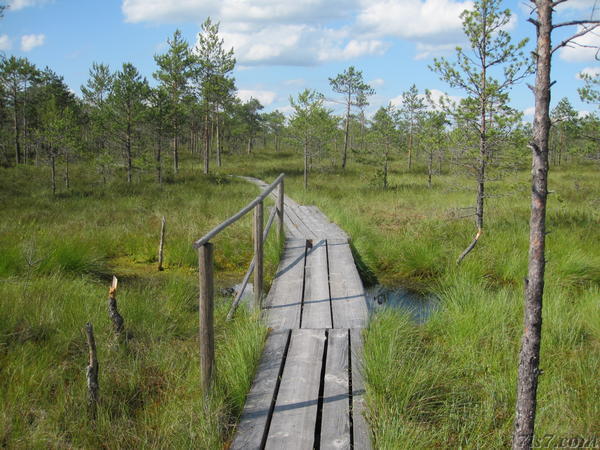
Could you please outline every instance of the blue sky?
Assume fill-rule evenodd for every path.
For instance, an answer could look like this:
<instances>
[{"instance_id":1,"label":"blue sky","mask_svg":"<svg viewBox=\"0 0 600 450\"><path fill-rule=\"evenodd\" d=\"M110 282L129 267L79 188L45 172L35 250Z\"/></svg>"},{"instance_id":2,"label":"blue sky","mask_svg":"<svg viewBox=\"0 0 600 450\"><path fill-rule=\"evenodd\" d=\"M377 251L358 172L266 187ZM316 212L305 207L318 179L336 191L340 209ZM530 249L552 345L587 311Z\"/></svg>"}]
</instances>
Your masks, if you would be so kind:
<instances>
[{"instance_id":1,"label":"blue sky","mask_svg":"<svg viewBox=\"0 0 600 450\"><path fill-rule=\"evenodd\" d=\"M459 91L451 90L428 69L435 55L453 59L453 47L463 42L459 13L472 4L469 0L154 0L8 0L10 7L0 22L0 49L7 55L25 56L40 67L48 66L61 75L76 94L87 78L92 62L108 63L114 71L124 62L132 62L153 84L152 73L156 68L152 55L165 52L167 39L178 27L190 43L194 43L201 24L208 15L221 23L221 33L228 47L234 47L238 62L235 73L239 96L244 99L253 96L261 101L267 110L289 110L289 97L306 88L315 89L334 99L327 80L351 65L363 71L364 78L375 88L377 94L370 99L370 112L396 99L415 82L421 92L426 88L456 96L464 95ZM553 63L553 105L566 96L580 112L594 109L578 100L577 89L582 84L576 75L584 70L590 73L600 73L600 62L594 59L595 51L587 47L575 46L556 52ZM510 0L503 3L515 13L509 29L515 41L527 37L535 41L534 27L527 22L529 1ZM589 17L594 0L569 0L560 7L555 20ZM514 108L530 113L534 102L531 91L523 83L514 88L511 96ZM580 44L600 46L600 33L588 35ZM554 37L557 42L563 35L576 29L564 29Z\"/></svg>"}]
</instances>

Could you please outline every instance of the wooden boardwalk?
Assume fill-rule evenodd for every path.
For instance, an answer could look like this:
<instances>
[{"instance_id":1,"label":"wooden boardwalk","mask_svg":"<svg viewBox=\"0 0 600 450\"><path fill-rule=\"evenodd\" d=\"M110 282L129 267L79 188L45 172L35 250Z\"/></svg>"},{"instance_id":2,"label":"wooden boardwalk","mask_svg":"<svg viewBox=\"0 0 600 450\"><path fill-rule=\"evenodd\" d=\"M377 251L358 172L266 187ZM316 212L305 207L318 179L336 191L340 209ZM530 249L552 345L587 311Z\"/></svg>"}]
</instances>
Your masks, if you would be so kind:
<instances>
[{"instance_id":1,"label":"wooden boardwalk","mask_svg":"<svg viewBox=\"0 0 600 450\"><path fill-rule=\"evenodd\" d=\"M285 209L286 245L271 289L266 299L264 308L265 318L271 329L231 449L370 449L369 431L364 415L364 389L361 365L362 348L361 329L366 326L368 315L363 285L356 269L346 234L314 206L301 206L285 196ZM267 186L261 180L246 178L262 187Z\"/></svg>"}]
</instances>

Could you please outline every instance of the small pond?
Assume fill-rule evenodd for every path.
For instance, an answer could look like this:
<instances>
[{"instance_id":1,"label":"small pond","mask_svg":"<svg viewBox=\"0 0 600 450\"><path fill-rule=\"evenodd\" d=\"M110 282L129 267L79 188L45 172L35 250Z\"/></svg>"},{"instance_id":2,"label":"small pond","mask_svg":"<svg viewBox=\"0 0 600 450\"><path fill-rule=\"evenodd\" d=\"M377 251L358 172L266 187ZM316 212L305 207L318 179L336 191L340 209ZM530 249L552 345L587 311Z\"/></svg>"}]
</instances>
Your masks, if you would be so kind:
<instances>
[{"instance_id":1,"label":"small pond","mask_svg":"<svg viewBox=\"0 0 600 450\"><path fill-rule=\"evenodd\" d=\"M374 312L382 308L397 308L407 311L415 322L423 324L438 307L438 302L435 296L431 295L424 295L410 291L404 288L392 288L381 285L376 285L365 289L368 308L370 312Z\"/></svg>"},{"instance_id":2,"label":"small pond","mask_svg":"<svg viewBox=\"0 0 600 450\"><path fill-rule=\"evenodd\" d=\"M401 309L407 311L415 322L420 323L424 323L438 306L438 302L435 296L431 295L424 295L410 291L404 288L392 288L382 285L376 285L365 289L367 305L370 312L374 312L384 307ZM254 294L252 283L248 283L242 297L241 304L252 307ZM223 294L236 296L241 288L241 282L227 289Z\"/></svg>"}]
</instances>

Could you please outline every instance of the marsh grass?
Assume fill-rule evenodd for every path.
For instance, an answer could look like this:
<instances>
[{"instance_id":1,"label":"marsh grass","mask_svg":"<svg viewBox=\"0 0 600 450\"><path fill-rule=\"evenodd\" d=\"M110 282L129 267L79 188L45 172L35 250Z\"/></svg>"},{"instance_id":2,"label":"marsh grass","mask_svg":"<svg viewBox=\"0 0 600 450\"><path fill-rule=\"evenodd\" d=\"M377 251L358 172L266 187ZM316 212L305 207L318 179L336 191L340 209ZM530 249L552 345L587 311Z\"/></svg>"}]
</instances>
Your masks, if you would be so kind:
<instances>
[{"instance_id":1,"label":"marsh grass","mask_svg":"<svg viewBox=\"0 0 600 450\"><path fill-rule=\"evenodd\" d=\"M384 310L373 316L365 335L365 367L370 421L376 448L504 448L510 446L516 393L516 375L523 319L523 280L526 275L529 232L529 171L511 173L489 187L495 195L487 199L485 232L475 250L457 267L454 261L475 234L474 218L458 218L468 211L459 209L473 204L472 181L459 173L445 173L434 178L433 189L428 188L425 174L403 172L404 160L392 163L391 188L384 191L368 184L374 175L374 169L351 164L343 173L318 164L309 178L309 191L302 190L300 160L272 153L236 169L260 176L273 178L284 163L290 168L286 189L298 202L316 205L351 235L353 245L365 266L384 284L411 288L436 295L441 306L424 325L417 325L400 311ZM600 382L597 377L600 370L600 178L596 167L574 165L551 170L548 215L547 262L541 365L536 433L539 437L549 433L560 436L593 435L600 427Z\"/></svg>"},{"instance_id":2,"label":"marsh grass","mask_svg":"<svg viewBox=\"0 0 600 450\"><path fill-rule=\"evenodd\" d=\"M130 186L116 182L106 186L96 184L85 167L74 168L72 190L52 198L45 185L23 180L44 180L43 168L21 167L0 172L0 202L3 206L0 237L0 446L19 448L221 448L230 437L251 382L267 331L254 313L242 307L232 322L224 322L231 299L218 297L215 311L217 375L214 386L207 398L201 393L198 354L197 255L190 244L256 196L258 190L245 182L225 177L204 177L185 171L178 179L159 188L150 179L139 181ZM214 239L217 289L231 280L240 280L252 256L251 218L246 218ZM97 420L92 422L87 416L85 377L87 354L83 325L89 321L94 324L100 365L100 401ZM107 313L107 291L111 275L119 277L118 301L128 338L121 344L115 339ZM168 217L164 273L155 268L161 215ZM272 276L280 248L274 237L266 245L266 273Z\"/></svg>"},{"instance_id":3,"label":"marsh grass","mask_svg":"<svg viewBox=\"0 0 600 450\"><path fill-rule=\"evenodd\" d=\"M254 175L271 182L281 171L286 173L286 192L302 204L315 204L351 235L353 248L362 263L362 273L385 284L435 294L441 307L421 326L399 311L384 310L373 316L365 333L365 372L370 422L376 448L501 448L510 445L514 412L517 361L522 329L523 280L527 265L529 194L528 171L510 174L491 188L496 196L487 199L485 233L474 252L457 268L454 261L475 233L472 218L459 218L473 201L472 181L460 174L443 172L429 189L423 172L403 173L404 161L392 161L389 190L372 187L373 168L350 164L344 173L316 162L306 192L302 187L302 162L298 154L259 152L251 156L228 157L213 177L202 177L189 170L159 188L146 179L131 186L115 182L109 186L94 183L89 173L76 174L74 188L52 200L46 187L28 182L43 177L36 168L1 171L0 201L6 210L0 222L0 403L0 444L12 447L74 447L221 448L228 438L243 404L266 331L249 311L241 309L233 324L223 323L230 299L218 299L216 313L218 379L210 397L204 398L198 388L196 276L196 255L189 244L257 194L247 184L227 175ZM600 428L600 351L600 196L600 181L595 168L572 166L551 171L548 219L547 268L537 425L536 434L590 435ZM239 279L251 258L250 217L215 239L217 280ZM91 319L100 343L101 405L95 426L86 418L84 372L86 352L82 325ZM106 313L106 289L112 273L122 278L118 302L132 337L123 345L115 345ZM166 271L158 274L154 266L160 216L167 215ZM267 268L273 274L280 248L272 237L266 246Z\"/></svg>"}]
</instances>

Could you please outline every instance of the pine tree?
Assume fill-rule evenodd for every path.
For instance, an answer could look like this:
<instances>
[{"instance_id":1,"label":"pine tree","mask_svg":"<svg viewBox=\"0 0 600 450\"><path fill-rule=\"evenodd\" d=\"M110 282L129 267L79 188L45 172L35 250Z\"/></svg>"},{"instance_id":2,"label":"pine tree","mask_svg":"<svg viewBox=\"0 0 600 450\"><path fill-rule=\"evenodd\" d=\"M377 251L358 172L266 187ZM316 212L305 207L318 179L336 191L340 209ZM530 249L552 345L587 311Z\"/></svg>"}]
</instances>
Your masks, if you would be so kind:
<instances>
[{"instance_id":1,"label":"pine tree","mask_svg":"<svg viewBox=\"0 0 600 450\"><path fill-rule=\"evenodd\" d=\"M349 136L351 113L352 106L359 106L363 107L367 105L367 96L374 95L375 93L374 89L364 82L362 72L357 70L352 65L342 73L333 78L328 78L333 91L344 96L343 100L346 109L345 118L345 123L344 144L342 156L342 161L341 168L345 169L347 162L347 156L349 145Z\"/></svg>"},{"instance_id":2,"label":"pine tree","mask_svg":"<svg viewBox=\"0 0 600 450\"><path fill-rule=\"evenodd\" d=\"M148 97L149 91L147 80L141 76L137 69L130 63L124 63L121 71L116 73L109 99L114 129L118 138L118 142L122 147L125 160L127 179L128 184L132 182L132 172L133 168L132 163L136 135L144 117L147 108L146 101Z\"/></svg>"},{"instance_id":3,"label":"pine tree","mask_svg":"<svg viewBox=\"0 0 600 450\"><path fill-rule=\"evenodd\" d=\"M172 39L168 39L169 50L164 55L155 55L154 58L159 68L153 75L153 76L169 94L169 117L172 128L173 136L173 170L176 175L179 169L179 149L181 130L185 114L184 100L189 91L189 83L192 77L194 60L191 53L188 42L183 39L181 30L176 30L173 35Z\"/></svg>"},{"instance_id":4,"label":"pine tree","mask_svg":"<svg viewBox=\"0 0 600 450\"><path fill-rule=\"evenodd\" d=\"M500 10L500 0L480 0L475 2L472 9L464 11L461 15L463 30L469 42L470 52L466 52L459 46L456 50L456 62L452 63L444 58L434 60L433 68L451 87L461 89L467 94L470 101L468 105L472 111L476 108L477 113L470 122L475 126L478 135L479 151L477 166L477 177L476 218L477 234L471 243L456 260L458 264L474 248L483 232L486 172L490 157L489 137L493 127L489 119L494 109L499 109L508 103L508 93L511 87L520 80L531 73L531 62L524 56L523 49L528 40L524 39L515 44L511 43L511 36L505 29L511 19L511 12L507 10Z\"/></svg>"},{"instance_id":5,"label":"pine tree","mask_svg":"<svg viewBox=\"0 0 600 450\"><path fill-rule=\"evenodd\" d=\"M219 38L219 22L213 24L209 16L202 25L201 31L198 35L198 40L194 52L196 67L194 77L196 82L197 92L203 106L204 114L204 173L209 174L211 131L216 121L216 135L219 136L219 110L228 100L232 96L235 89L234 81L231 75L236 63L232 47L229 51L224 49L224 40ZM218 153L217 157L218 165L220 165L220 142L217 146Z\"/></svg>"}]
</instances>

